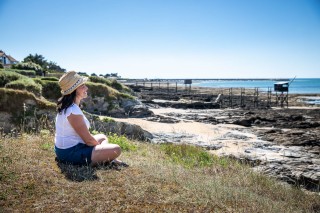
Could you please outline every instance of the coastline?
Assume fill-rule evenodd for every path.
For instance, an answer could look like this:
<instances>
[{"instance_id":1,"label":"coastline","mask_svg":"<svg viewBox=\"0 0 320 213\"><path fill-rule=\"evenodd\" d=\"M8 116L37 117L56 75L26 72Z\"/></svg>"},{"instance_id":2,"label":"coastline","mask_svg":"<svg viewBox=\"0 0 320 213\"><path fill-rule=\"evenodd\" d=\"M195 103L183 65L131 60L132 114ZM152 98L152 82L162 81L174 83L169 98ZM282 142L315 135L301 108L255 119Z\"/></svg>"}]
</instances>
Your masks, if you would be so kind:
<instances>
[{"instance_id":1,"label":"coastline","mask_svg":"<svg viewBox=\"0 0 320 213\"><path fill-rule=\"evenodd\" d=\"M311 105L300 100L306 97L311 97L307 94L289 94L289 107L255 108L251 106L247 108L231 107L208 109L196 109L182 107L171 107L173 102L187 102L200 101L190 99L190 96L184 96L174 100L165 93L160 93L154 90L142 90L136 94L152 113L152 116L139 118L115 118L115 120L132 124L136 124L153 135L152 143L186 143L203 147L213 154L232 157L252 165L254 170L261 172L287 183L298 185L311 191L319 191L320 169L320 149L319 145L320 133L320 107L316 105ZM193 94L212 94L215 89L209 88L193 87ZM267 94L261 93L261 99ZM320 96L312 94L313 98ZM214 92L220 92L216 88ZM156 102L154 97L159 98Z\"/></svg>"}]
</instances>

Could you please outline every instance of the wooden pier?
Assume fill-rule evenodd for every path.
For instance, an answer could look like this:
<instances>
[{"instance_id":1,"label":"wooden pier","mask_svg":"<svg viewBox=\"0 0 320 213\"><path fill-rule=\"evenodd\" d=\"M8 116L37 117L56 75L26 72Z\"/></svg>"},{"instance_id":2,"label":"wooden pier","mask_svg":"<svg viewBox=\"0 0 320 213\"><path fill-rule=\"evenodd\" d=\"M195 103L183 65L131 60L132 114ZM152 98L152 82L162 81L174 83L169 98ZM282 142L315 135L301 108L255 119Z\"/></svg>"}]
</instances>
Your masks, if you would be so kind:
<instances>
[{"instance_id":1,"label":"wooden pier","mask_svg":"<svg viewBox=\"0 0 320 213\"><path fill-rule=\"evenodd\" d=\"M140 93L141 98L173 100L178 101L179 99L183 99L192 101L211 102L214 104L219 104L220 108L267 108L279 106L284 107L284 105L279 103L279 97L277 93L272 93L272 87L264 88L206 88L193 86L189 85L185 85L180 82L176 81L135 81L137 82L124 83L128 86L135 92ZM288 107L288 103L286 106Z\"/></svg>"}]
</instances>

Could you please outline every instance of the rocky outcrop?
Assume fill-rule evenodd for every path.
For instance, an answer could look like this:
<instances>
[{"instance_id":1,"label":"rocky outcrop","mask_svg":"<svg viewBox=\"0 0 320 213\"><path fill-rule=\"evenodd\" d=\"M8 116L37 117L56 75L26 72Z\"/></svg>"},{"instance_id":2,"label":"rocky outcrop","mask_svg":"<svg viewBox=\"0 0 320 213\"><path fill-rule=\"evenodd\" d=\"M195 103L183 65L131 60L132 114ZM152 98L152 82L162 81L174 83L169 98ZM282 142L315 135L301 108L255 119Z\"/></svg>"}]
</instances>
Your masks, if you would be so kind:
<instances>
[{"instance_id":1,"label":"rocky outcrop","mask_svg":"<svg viewBox=\"0 0 320 213\"><path fill-rule=\"evenodd\" d=\"M92 128L99 132L102 132L106 134L111 133L115 133L119 135L124 135L129 138L132 139L143 141L149 141L153 138L152 134L142 129L140 126L123 122L113 121L112 119L108 121L102 121L98 116L86 113L86 117L90 120Z\"/></svg>"},{"instance_id":2,"label":"rocky outcrop","mask_svg":"<svg viewBox=\"0 0 320 213\"><path fill-rule=\"evenodd\" d=\"M216 109L220 108L220 105L218 103L212 102L207 102L191 101L187 102L179 101L168 101L162 102L164 101L157 101L153 100L151 101L143 101L143 103L148 104L155 104L162 107L180 108L185 109Z\"/></svg>"},{"instance_id":3,"label":"rocky outcrop","mask_svg":"<svg viewBox=\"0 0 320 213\"><path fill-rule=\"evenodd\" d=\"M83 109L88 112L94 114L105 115L120 118L131 117L135 117L139 118L144 117L151 116L153 115L151 111L143 104L139 101L135 99L127 99L107 100L106 101L104 97L92 97L90 96L84 100L82 106Z\"/></svg>"},{"instance_id":4,"label":"rocky outcrop","mask_svg":"<svg viewBox=\"0 0 320 213\"><path fill-rule=\"evenodd\" d=\"M238 131L250 132L258 136L259 140L255 141L253 146L236 155L225 153L223 155L238 159L238 160L252 165L253 169L291 184L305 188L312 191L319 191L320 181L320 129L318 126L320 119L320 109L300 109L260 110L249 111L238 109L231 110L188 110L184 113L165 113L161 116L157 115L151 118L146 118L149 120L163 122L163 117L169 117L171 122L188 121L188 120L212 124L234 124L247 127L247 128L240 127ZM220 142L216 141L209 144L199 140L196 135L184 134L155 134L152 141L156 143L168 142L179 143L187 143L197 145L209 150L216 150L224 147ZM228 133L224 135L225 139L239 142L240 143L247 143L246 135Z\"/></svg>"}]
</instances>

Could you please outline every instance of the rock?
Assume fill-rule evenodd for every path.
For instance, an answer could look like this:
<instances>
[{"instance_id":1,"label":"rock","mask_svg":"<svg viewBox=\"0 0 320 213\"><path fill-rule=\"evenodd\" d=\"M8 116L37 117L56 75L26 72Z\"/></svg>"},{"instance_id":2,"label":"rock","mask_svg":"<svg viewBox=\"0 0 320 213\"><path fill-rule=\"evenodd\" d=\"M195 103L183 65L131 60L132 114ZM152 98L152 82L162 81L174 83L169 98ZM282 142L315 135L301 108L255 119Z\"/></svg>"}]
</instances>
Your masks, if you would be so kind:
<instances>
[{"instance_id":1,"label":"rock","mask_svg":"<svg viewBox=\"0 0 320 213\"><path fill-rule=\"evenodd\" d=\"M92 126L99 132L103 132L107 134L110 133L115 133L119 135L124 135L129 138L144 141L150 141L153 137L153 135L147 131L142 129L140 126L123 122L118 122L114 121L106 122L101 121L99 117L95 115L87 113L84 114L89 118L87 119L92 121Z\"/></svg>"},{"instance_id":2,"label":"rock","mask_svg":"<svg viewBox=\"0 0 320 213\"><path fill-rule=\"evenodd\" d=\"M201 147L203 147L208 150L217 150L222 148L223 146L219 144L208 144L206 145L202 144Z\"/></svg>"},{"instance_id":3,"label":"rock","mask_svg":"<svg viewBox=\"0 0 320 213\"><path fill-rule=\"evenodd\" d=\"M239 125L247 127L251 127L252 123L252 121L247 119L243 119L241 120L237 120L232 123L238 125Z\"/></svg>"},{"instance_id":4,"label":"rock","mask_svg":"<svg viewBox=\"0 0 320 213\"><path fill-rule=\"evenodd\" d=\"M283 154L280 155L291 158L300 158L301 156L301 154L295 152L289 151L284 151Z\"/></svg>"},{"instance_id":5,"label":"rock","mask_svg":"<svg viewBox=\"0 0 320 213\"><path fill-rule=\"evenodd\" d=\"M180 120L172 118L173 117L168 117L157 115L153 117L150 117L146 118L146 120L151 121L162 123L176 123L180 122Z\"/></svg>"},{"instance_id":6,"label":"rock","mask_svg":"<svg viewBox=\"0 0 320 213\"><path fill-rule=\"evenodd\" d=\"M151 111L144 105L137 105L133 106L129 107L131 108L126 109L126 113L128 117L140 118L152 116L154 115L152 111Z\"/></svg>"}]
</instances>

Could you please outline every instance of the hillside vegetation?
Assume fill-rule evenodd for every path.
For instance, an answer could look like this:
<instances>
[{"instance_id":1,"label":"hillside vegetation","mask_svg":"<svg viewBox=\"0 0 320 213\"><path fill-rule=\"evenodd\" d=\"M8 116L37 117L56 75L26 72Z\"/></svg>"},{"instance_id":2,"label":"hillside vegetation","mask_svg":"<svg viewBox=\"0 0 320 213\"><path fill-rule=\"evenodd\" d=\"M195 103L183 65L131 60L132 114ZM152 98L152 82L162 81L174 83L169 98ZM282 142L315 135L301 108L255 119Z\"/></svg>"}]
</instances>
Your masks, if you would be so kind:
<instances>
[{"instance_id":1,"label":"hillside vegetation","mask_svg":"<svg viewBox=\"0 0 320 213\"><path fill-rule=\"evenodd\" d=\"M59 79L55 77L42 77L32 78L19 73L24 73L20 70L8 69L0 69L0 88L3 88L1 93L8 93L7 95L13 94L12 91L5 89L13 89L17 91L26 91L34 94L38 98L45 99L55 104L59 97L61 97L60 88L58 82ZM105 101L110 101L122 99L134 99L130 94L130 89L122 84L114 80L110 80L98 77L90 77L87 85L89 89L89 95L92 97L103 97ZM15 100L16 95L12 97L11 102L16 103ZM21 110L23 106L18 104L14 108L20 107Z\"/></svg>"}]
</instances>

